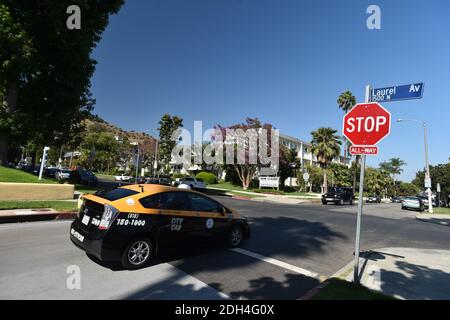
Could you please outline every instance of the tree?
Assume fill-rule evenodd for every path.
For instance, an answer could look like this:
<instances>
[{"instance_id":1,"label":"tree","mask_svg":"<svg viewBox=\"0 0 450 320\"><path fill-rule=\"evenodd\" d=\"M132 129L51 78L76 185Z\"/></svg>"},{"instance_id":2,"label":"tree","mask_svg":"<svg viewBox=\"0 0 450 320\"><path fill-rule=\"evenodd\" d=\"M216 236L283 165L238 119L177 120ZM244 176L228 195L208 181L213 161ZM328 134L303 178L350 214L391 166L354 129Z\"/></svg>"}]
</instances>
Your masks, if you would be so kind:
<instances>
[{"instance_id":1,"label":"tree","mask_svg":"<svg viewBox=\"0 0 450 320\"><path fill-rule=\"evenodd\" d=\"M314 192L319 192L321 191L321 187L323 184L323 172L324 170L319 167L313 165L307 164L306 164L304 168L308 173L309 175L310 190ZM297 170L297 180L302 190L307 191L306 188L306 184L303 178L303 172L299 170L298 172Z\"/></svg>"},{"instance_id":2,"label":"tree","mask_svg":"<svg viewBox=\"0 0 450 320\"><path fill-rule=\"evenodd\" d=\"M326 193L328 189L327 178L327 168L329 164L335 157L339 156L340 152L340 147L341 143L337 134L337 130L327 127L323 127L311 132L312 138L311 145L312 143L311 151L316 157L319 164L323 170L323 178L324 192Z\"/></svg>"},{"instance_id":3,"label":"tree","mask_svg":"<svg viewBox=\"0 0 450 320\"><path fill-rule=\"evenodd\" d=\"M247 130L254 129L255 132L261 129L267 130L268 134L266 148L268 152L268 156L270 156L272 151L271 148L271 134L273 127L271 124L263 123L257 118L246 118L245 122L233 125L227 128L219 125L215 127L220 133L225 142L224 145L224 153L227 152L228 148L233 148L234 160L232 165L238 176L244 190L248 189L252 180L256 175L257 172L260 167L261 154L258 152L256 156L256 163L253 163L250 158L250 150L249 146L251 142L249 136L243 139L240 137L227 135L227 129L235 130L236 131L241 130L244 132L253 132ZM237 162L237 153L236 151L239 147L244 151L244 158L241 164ZM228 143L228 141L232 141L232 138L236 140L232 143Z\"/></svg>"},{"instance_id":4,"label":"tree","mask_svg":"<svg viewBox=\"0 0 450 320\"><path fill-rule=\"evenodd\" d=\"M351 168L343 164L339 163L330 163L329 167L328 168L328 173L330 174L331 178L331 183L333 186L337 186L350 187L352 184L352 173Z\"/></svg>"},{"instance_id":5,"label":"tree","mask_svg":"<svg viewBox=\"0 0 450 320\"><path fill-rule=\"evenodd\" d=\"M402 167L406 165L407 165L407 163L399 158L391 158L390 161L391 175L392 173L394 181L396 180L396 176L401 174L403 171Z\"/></svg>"},{"instance_id":6,"label":"tree","mask_svg":"<svg viewBox=\"0 0 450 320\"><path fill-rule=\"evenodd\" d=\"M447 164L430 165L430 172L431 178L433 185L433 189L435 188L437 183L439 183L441 187L441 199L447 198L450 194L450 163L445 163ZM416 173L416 177L412 182L415 186L421 190L424 188L425 170L421 170Z\"/></svg>"},{"instance_id":7,"label":"tree","mask_svg":"<svg viewBox=\"0 0 450 320\"><path fill-rule=\"evenodd\" d=\"M24 29L22 25L13 18L10 8L2 3L0 6L0 103L0 165L7 163L8 139L15 130L17 134L17 128L14 128L14 123L12 115L16 108L17 98L17 91L18 81L21 75L30 71L31 58L34 52L31 39Z\"/></svg>"},{"instance_id":8,"label":"tree","mask_svg":"<svg viewBox=\"0 0 450 320\"><path fill-rule=\"evenodd\" d=\"M80 164L92 170L99 172L110 172L110 168L116 165L116 156L118 148L118 143L115 138L111 133L103 132L87 132L84 136L82 144L80 146L80 150L83 154L80 158Z\"/></svg>"},{"instance_id":9,"label":"tree","mask_svg":"<svg viewBox=\"0 0 450 320\"><path fill-rule=\"evenodd\" d=\"M405 182L400 182L399 186L398 187L398 195L401 196L409 196L418 194L420 192L420 188L415 185L416 184Z\"/></svg>"},{"instance_id":10,"label":"tree","mask_svg":"<svg viewBox=\"0 0 450 320\"><path fill-rule=\"evenodd\" d=\"M285 180L289 177L296 177L297 175L296 173L299 169L301 167L300 160L297 158L298 150L289 148L280 144L279 157L279 169L278 174L280 178L280 182L281 188L285 188Z\"/></svg>"},{"instance_id":11,"label":"tree","mask_svg":"<svg viewBox=\"0 0 450 320\"><path fill-rule=\"evenodd\" d=\"M379 169L368 167L365 170L365 183L367 192L380 195L385 191L390 179L387 173L386 173Z\"/></svg>"},{"instance_id":12,"label":"tree","mask_svg":"<svg viewBox=\"0 0 450 320\"><path fill-rule=\"evenodd\" d=\"M31 139L36 145L60 145L71 140L83 130L82 119L86 118L95 103L90 92L90 79L95 69L96 61L89 56L100 39L101 34L107 26L110 14L117 13L124 0L96 1L76 1L82 12L82 26L80 30L68 30L66 23L66 8L74 2L67 0L56 1L46 0L32 2L23 0L4 0L1 8L0 29L4 30L1 37L11 44L11 39L16 41L17 46L9 46L12 50L1 52L0 75L6 75L2 83L5 99L13 102L8 104L8 109L3 110L0 121L4 142L9 137L17 142L26 142ZM0 158L5 159L5 148L2 148ZM25 59L16 59L24 53ZM19 39L14 38L15 34L20 35Z\"/></svg>"},{"instance_id":13,"label":"tree","mask_svg":"<svg viewBox=\"0 0 450 320\"><path fill-rule=\"evenodd\" d=\"M346 114L356 103L356 97L349 91L344 91L338 98L337 103L340 109L342 109ZM349 144L347 139L348 138L344 137L344 163L347 158L348 154L348 148Z\"/></svg>"},{"instance_id":14,"label":"tree","mask_svg":"<svg viewBox=\"0 0 450 320\"><path fill-rule=\"evenodd\" d=\"M391 176L393 180L392 184L394 189L394 195L398 194L397 193L396 188L397 190L396 181L396 177L402 173L403 171L402 167L406 165L406 162L402 160L399 158L392 158L388 161L386 161L379 164L380 169L385 172Z\"/></svg>"},{"instance_id":15,"label":"tree","mask_svg":"<svg viewBox=\"0 0 450 320\"><path fill-rule=\"evenodd\" d=\"M159 129L158 127L159 135L159 161L161 161L163 170L165 173L169 173L170 169L171 155L173 150L177 143L177 142L172 139L173 134L180 128L183 127L183 119L177 116L172 116L168 114L164 114L159 122Z\"/></svg>"}]
</instances>

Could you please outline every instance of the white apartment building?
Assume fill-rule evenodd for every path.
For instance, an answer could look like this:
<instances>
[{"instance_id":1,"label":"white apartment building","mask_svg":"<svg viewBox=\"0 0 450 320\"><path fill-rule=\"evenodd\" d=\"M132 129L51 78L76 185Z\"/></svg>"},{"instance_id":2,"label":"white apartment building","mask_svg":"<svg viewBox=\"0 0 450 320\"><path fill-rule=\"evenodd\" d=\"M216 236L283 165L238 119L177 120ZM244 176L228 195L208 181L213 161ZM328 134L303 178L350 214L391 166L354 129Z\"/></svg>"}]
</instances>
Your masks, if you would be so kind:
<instances>
[{"instance_id":1,"label":"white apartment building","mask_svg":"<svg viewBox=\"0 0 450 320\"><path fill-rule=\"evenodd\" d=\"M311 151L311 143L280 133L279 137L279 141L281 145L283 145L288 148L294 150L298 150L298 154L297 156L300 160L302 166L307 164L314 165L318 165L316 156L313 155ZM348 157L345 162L343 156L340 156L332 160L338 163L345 164L349 167L351 164L351 157Z\"/></svg>"}]
</instances>

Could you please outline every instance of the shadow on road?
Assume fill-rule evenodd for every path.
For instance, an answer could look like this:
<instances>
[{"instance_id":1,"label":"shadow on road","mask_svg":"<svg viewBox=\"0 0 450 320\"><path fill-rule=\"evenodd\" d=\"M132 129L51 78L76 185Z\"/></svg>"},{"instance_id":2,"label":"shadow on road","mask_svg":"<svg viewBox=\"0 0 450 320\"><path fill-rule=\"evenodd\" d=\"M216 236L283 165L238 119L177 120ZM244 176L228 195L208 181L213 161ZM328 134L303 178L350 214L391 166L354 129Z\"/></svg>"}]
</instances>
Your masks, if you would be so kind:
<instances>
[{"instance_id":1,"label":"shadow on road","mask_svg":"<svg viewBox=\"0 0 450 320\"><path fill-rule=\"evenodd\" d=\"M221 291L226 287L230 296L235 299L295 299L320 283L317 279L285 270L254 258L229 250L222 243L196 242L184 242L173 246L162 246L153 264L169 263L188 274L206 282L217 290ZM287 217L263 217L251 219L252 238L244 243L243 248L267 256L281 255L299 258L303 257L307 258L310 254L319 252L332 241L339 239L346 239L345 235L333 231L322 223ZM135 299L155 297L153 292L157 292L164 297L162 290L193 290L174 284L168 286L165 280L163 284L153 285L133 294L127 298ZM231 292L228 275L231 277L239 269L239 275L243 279L237 289ZM112 270L121 270L121 266L116 263L106 263L93 259L97 263ZM277 278L266 275L260 275L267 267L276 269Z\"/></svg>"},{"instance_id":2,"label":"shadow on road","mask_svg":"<svg viewBox=\"0 0 450 320\"><path fill-rule=\"evenodd\" d=\"M286 255L298 257L305 256L312 252L317 253L321 251L329 242L337 240L347 240L347 235L332 230L327 226L320 222L315 222L297 218L278 216L280 217L263 217L250 219L251 225L252 237L250 241L243 246L250 249L257 246L259 253L266 255Z\"/></svg>"}]
</instances>

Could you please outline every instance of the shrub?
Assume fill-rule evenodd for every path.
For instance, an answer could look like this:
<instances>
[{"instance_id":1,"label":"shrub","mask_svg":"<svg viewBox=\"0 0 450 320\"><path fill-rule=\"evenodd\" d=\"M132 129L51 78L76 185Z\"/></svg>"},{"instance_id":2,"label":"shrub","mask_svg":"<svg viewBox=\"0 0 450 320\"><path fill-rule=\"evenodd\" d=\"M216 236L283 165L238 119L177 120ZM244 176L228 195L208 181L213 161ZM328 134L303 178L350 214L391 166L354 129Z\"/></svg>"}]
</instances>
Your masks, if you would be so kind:
<instances>
[{"instance_id":1,"label":"shrub","mask_svg":"<svg viewBox=\"0 0 450 320\"><path fill-rule=\"evenodd\" d=\"M205 172L199 172L195 177L198 179L200 179L206 183L204 184L217 184L217 182L218 182L216 177L213 173Z\"/></svg>"},{"instance_id":2,"label":"shrub","mask_svg":"<svg viewBox=\"0 0 450 320\"><path fill-rule=\"evenodd\" d=\"M172 175L172 179L175 180L178 178L182 178L186 177L186 175L176 172L178 173L175 173Z\"/></svg>"},{"instance_id":3,"label":"shrub","mask_svg":"<svg viewBox=\"0 0 450 320\"><path fill-rule=\"evenodd\" d=\"M283 189L283 191L289 193L293 192L297 192L298 190L296 188L289 186L285 186Z\"/></svg>"},{"instance_id":4,"label":"shrub","mask_svg":"<svg viewBox=\"0 0 450 320\"><path fill-rule=\"evenodd\" d=\"M280 195L284 195L284 192L280 190L268 189L258 189L254 190L254 192L259 193L267 194Z\"/></svg>"}]
</instances>

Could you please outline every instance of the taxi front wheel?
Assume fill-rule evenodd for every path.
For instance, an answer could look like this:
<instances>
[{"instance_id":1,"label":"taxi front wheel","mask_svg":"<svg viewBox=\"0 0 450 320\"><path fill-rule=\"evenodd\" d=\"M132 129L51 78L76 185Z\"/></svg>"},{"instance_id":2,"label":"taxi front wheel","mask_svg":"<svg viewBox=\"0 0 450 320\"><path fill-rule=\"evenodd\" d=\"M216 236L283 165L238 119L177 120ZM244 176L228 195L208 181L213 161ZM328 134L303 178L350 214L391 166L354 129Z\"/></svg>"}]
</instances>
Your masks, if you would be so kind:
<instances>
[{"instance_id":1,"label":"taxi front wheel","mask_svg":"<svg viewBox=\"0 0 450 320\"><path fill-rule=\"evenodd\" d=\"M138 269L144 267L148 265L153 256L153 244L150 238L141 237L143 238L137 238L131 241L125 249L122 254L121 260L122 266L129 270Z\"/></svg>"},{"instance_id":2,"label":"taxi front wheel","mask_svg":"<svg viewBox=\"0 0 450 320\"><path fill-rule=\"evenodd\" d=\"M236 225L232 227L228 235L228 243L230 247L237 247L241 244L243 237L243 230L241 226L237 225Z\"/></svg>"}]
</instances>

